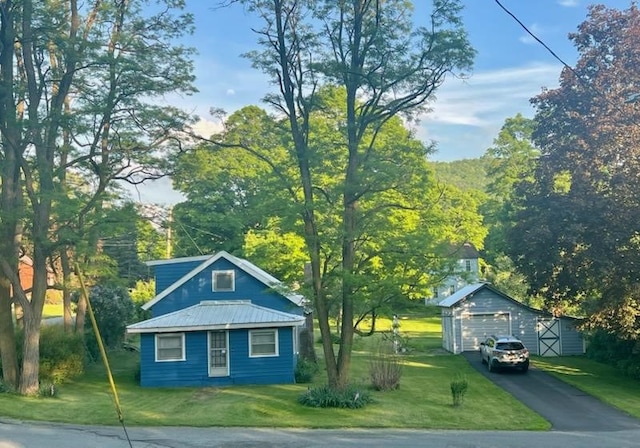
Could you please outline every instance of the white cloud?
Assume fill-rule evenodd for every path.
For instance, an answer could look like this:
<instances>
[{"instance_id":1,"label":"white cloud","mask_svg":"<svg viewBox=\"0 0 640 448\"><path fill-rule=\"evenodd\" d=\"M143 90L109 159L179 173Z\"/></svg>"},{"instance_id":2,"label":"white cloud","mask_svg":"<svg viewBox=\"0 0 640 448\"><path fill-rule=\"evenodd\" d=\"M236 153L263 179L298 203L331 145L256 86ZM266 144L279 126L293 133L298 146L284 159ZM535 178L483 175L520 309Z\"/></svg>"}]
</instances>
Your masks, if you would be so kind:
<instances>
[{"instance_id":1,"label":"white cloud","mask_svg":"<svg viewBox=\"0 0 640 448\"><path fill-rule=\"evenodd\" d=\"M153 181L147 181L141 184L135 186L127 184L125 187L128 191L130 196L133 200L141 203L161 205L163 206L176 204L185 200L185 196L173 189L172 182L170 178L163 178Z\"/></svg>"},{"instance_id":2,"label":"white cloud","mask_svg":"<svg viewBox=\"0 0 640 448\"><path fill-rule=\"evenodd\" d=\"M193 132L197 135L201 137L208 138L212 135L220 132L224 129L222 123L208 120L200 118L192 128Z\"/></svg>"},{"instance_id":3,"label":"white cloud","mask_svg":"<svg viewBox=\"0 0 640 448\"><path fill-rule=\"evenodd\" d=\"M230 88L228 90L227 88L226 94L230 96L232 96L236 94L235 90Z\"/></svg>"},{"instance_id":4,"label":"white cloud","mask_svg":"<svg viewBox=\"0 0 640 448\"><path fill-rule=\"evenodd\" d=\"M558 0L558 4L564 7L574 7L579 6L580 1L578 0Z\"/></svg>"},{"instance_id":5,"label":"white cloud","mask_svg":"<svg viewBox=\"0 0 640 448\"><path fill-rule=\"evenodd\" d=\"M470 79L462 80L453 78L446 81L437 93L437 99L432 105L432 112L420 117L422 123L416 130L416 137L424 141L436 141L439 151L434 158L440 160L454 160L478 157L488 148L506 119L520 113L530 117L534 115L529 100L541 92L543 87L553 88L557 86L562 66L549 64L537 64L528 66L475 73Z\"/></svg>"},{"instance_id":6,"label":"white cloud","mask_svg":"<svg viewBox=\"0 0 640 448\"><path fill-rule=\"evenodd\" d=\"M454 78L447 80L437 93L437 99L433 106L433 112L423 117L423 121L442 124L464 125L482 127L495 122L494 117L514 108L529 109L528 100L542 91L542 87L553 87L557 85L561 67L557 65L541 64L536 65L476 73L471 78L464 80Z\"/></svg>"}]
</instances>

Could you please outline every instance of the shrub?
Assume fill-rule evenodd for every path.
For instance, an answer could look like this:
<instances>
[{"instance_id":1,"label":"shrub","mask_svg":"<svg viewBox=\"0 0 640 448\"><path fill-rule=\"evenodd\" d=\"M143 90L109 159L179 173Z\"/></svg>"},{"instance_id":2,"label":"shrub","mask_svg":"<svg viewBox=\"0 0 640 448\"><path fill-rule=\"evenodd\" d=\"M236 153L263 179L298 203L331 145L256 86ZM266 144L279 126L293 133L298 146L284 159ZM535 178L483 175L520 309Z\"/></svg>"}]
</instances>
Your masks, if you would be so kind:
<instances>
[{"instance_id":1,"label":"shrub","mask_svg":"<svg viewBox=\"0 0 640 448\"><path fill-rule=\"evenodd\" d=\"M39 377L43 381L59 384L83 374L84 370L84 366L85 346L82 337L78 334L65 332L63 327L59 325L53 325L49 326L42 326L40 334L40 356ZM22 345L23 337L23 332L18 332L16 340L19 348ZM22 364L22 350L18 350L19 359L19 363Z\"/></svg>"},{"instance_id":2,"label":"shrub","mask_svg":"<svg viewBox=\"0 0 640 448\"><path fill-rule=\"evenodd\" d=\"M464 398L468 388L468 382L465 376L459 375L451 381L450 385L454 407L460 406L463 402Z\"/></svg>"},{"instance_id":3,"label":"shrub","mask_svg":"<svg viewBox=\"0 0 640 448\"><path fill-rule=\"evenodd\" d=\"M402 365L400 359L397 355L386 353L382 351L379 351L378 355L373 357L370 361L370 365L369 372L373 388L378 391L395 390L400 387L400 380L402 376Z\"/></svg>"},{"instance_id":4,"label":"shrub","mask_svg":"<svg viewBox=\"0 0 640 448\"><path fill-rule=\"evenodd\" d=\"M352 385L349 385L342 389L332 389L327 385L314 388L309 388L304 394L299 397L298 402L306 406L321 408L349 408L354 409L361 408L373 401L373 399L368 391L362 389Z\"/></svg>"},{"instance_id":5,"label":"shrub","mask_svg":"<svg viewBox=\"0 0 640 448\"><path fill-rule=\"evenodd\" d=\"M90 292L90 298L91 304L104 344L108 348L112 348L119 347L123 342L127 323L131 322L134 315L134 305L126 288L116 285L107 285L101 286L99 285L92 288ZM91 321L87 318L86 325L91 330Z\"/></svg>"},{"instance_id":6,"label":"shrub","mask_svg":"<svg viewBox=\"0 0 640 448\"><path fill-rule=\"evenodd\" d=\"M54 383L50 382L44 382L40 384L39 389L38 395L41 397L45 397L49 398L56 397L57 395L57 389Z\"/></svg>"},{"instance_id":7,"label":"shrub","mask_svg":"<svg viewBox=\"0 0 640 448\"><path fill-rule=\"evenodd\" d=\"M299 357L297 361L295 372L295 379L296 383L308 383L312 382L314 375L318 372L319 368L317 363L301 357Z\"/></svg>"},{"instance_id":8,"label":"shrub","mask_svg":"<svg viewBox=\"0 0 640 448\"><path fill-rule=\"evenodd\" d=\"M8 385L4 383L2 379L0 377L0 393L6 393L13 392L13 391Z\"/></svg>"}]
</instances>

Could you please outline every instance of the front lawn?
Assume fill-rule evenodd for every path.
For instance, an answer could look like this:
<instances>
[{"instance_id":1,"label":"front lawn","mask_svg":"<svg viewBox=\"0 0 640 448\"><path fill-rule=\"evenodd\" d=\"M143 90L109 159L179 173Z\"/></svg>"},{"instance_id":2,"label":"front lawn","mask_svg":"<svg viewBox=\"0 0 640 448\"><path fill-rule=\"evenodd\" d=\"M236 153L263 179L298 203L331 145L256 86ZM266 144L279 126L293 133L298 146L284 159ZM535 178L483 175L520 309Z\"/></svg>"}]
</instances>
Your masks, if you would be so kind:
<instances>
[{"instance_id":1,"label":"front lawn","mask_svg":"<svg viewBox=\"0 0 640 448\"><path fill-rule=\"evenodd\" d=\"M443 353L440 348L439 318L413 318L401 320L401 334L405 336L406 354L402 356L404 366L400 389L389 392L371 392L376 402L361 409L353 410L308 408L297 403L297 399L310 386L306 384L262 386L240 386L217 388L178 388L158 389L140 388L134 378L139 353L120 351L111 354L110 362L119 391L125 422L132 425L164 425L333 428L344 427L497 430L549 430L547 422L473 369L462 356ZM0 415L19 419L70 422L80 424L119 424L104 369L99 363L90 367L84 376L59 387L57 398L28 398L0 393ZM369 387L368 371L371 354L384 338L378 335L372 339L358 337L355 342L351 377L353 383ZM459 407L452 407L450 383L458 375L466 376L469 386L463 405ZM324 371L316 374L315 385L326 383Z\"/></svg>"},{"instance_id":2,"label":"front lawn","mask_svg":"<svg viewBox=\"0 0 640 448\"><path fill-rule=\"evenodd\" d=\"M598 398L602 401L612 405L640 419L640 381L631 378L624 375L618 370L610 366L590 359L584 356L570 356L572 357L538 358L534 361L537 368L543 369L563 381L572 385L577 388Z\"/></svg>"}]
</instances>

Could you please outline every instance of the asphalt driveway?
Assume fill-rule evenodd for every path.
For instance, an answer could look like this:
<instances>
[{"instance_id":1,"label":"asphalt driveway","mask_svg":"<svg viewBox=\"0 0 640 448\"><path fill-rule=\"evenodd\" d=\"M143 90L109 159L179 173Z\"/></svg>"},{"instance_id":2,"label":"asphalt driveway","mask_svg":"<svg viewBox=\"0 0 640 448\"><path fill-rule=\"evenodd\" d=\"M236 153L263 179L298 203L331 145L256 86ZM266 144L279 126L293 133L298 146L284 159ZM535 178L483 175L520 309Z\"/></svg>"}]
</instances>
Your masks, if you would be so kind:
<instances>
[{"instance_id":1,"label":"asphalt driveway","mask_svg":"<svg viewBox=\"0 0 640 448\"><path fill-rule=\"evenodd\" d=\"M473 367L535 412L539 414L550 422L554 431L618 431L634 429L640 429L640 420L604 403L598 399L582 391L559 380L547 373L536 368L534 361L527 373L507 370L496 372L488 372L486 366L482 364L479 352L466 352L462 354Z\"/></svg>"}]
</instances>

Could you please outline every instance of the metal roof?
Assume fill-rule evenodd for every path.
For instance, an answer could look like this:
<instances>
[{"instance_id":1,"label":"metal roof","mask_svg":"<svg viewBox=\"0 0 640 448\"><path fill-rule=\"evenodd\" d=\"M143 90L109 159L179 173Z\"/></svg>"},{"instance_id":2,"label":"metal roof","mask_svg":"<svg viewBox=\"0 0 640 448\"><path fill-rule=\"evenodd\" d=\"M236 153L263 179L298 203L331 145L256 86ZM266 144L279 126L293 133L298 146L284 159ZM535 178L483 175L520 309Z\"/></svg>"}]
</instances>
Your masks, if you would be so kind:
<instances>
[{"instance_id":1,"label":"metal roof","mask_svg":"<svg viewBox=\"0 0 640 448\"><path fill-rule=\"evenodd\" d=\"M451 295L447 297L438 303L438 306L443 307L451 307L477 291L483 287L487 285L487 283L477 283L465 286Z\"/></svg>"},{"instance_id":2,"label":"metal roof","mask_svg":"<svg viewBox=\"0 0 640 448\"><path fill-rule=\"evenodd\" d=\"M278 311L253 304L248 300L226 300L222 301L203 301L196 305L127 326L127 333L147 333L230 329L298 326L303 324L306 319L302 316Z\"/></svg>"},{"instance_id":3,"label":"metal roof","mask_svg":"<svg viewBox=\"0 0 640 448\"><path fill-rule=\"evenodd\" d=\"M221 251L212 256L206 257L190 257L185 261L203 261L203 263L188 273L164 290L150 301L144 304L142 308L146 310L180 287L189 280L221 258L223 258L230 262L267 286L276 289L281 294L295 304L301 307L304 303L304 296L299 294L287 291L283 283L265 271L248 261L234 256L225 251ZM162 260L162 262L147 262L148 265L166 264L183 262L183 259L175 259L171 260Z\"/></svg>"}]
</instances>

